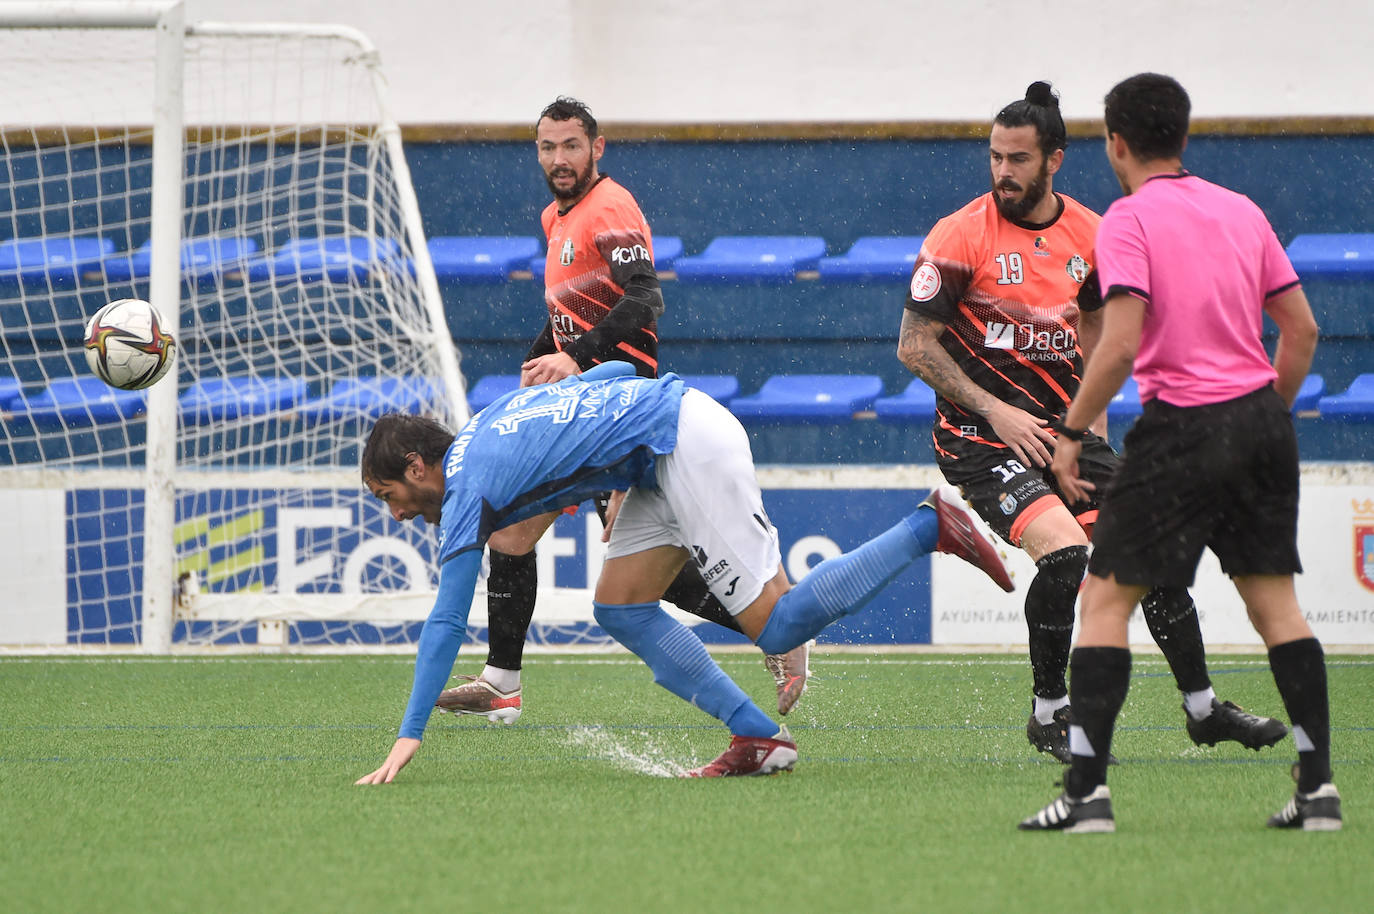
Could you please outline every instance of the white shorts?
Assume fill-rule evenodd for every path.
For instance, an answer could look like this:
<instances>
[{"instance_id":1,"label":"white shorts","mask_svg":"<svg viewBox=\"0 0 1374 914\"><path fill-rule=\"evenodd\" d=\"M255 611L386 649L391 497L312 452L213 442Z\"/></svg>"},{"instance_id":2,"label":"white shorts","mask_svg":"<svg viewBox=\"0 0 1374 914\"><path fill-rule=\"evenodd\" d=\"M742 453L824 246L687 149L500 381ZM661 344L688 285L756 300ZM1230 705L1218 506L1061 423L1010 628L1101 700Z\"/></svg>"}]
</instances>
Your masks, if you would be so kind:
<instances>
[{"instance_id":1,"label":"white shorts","mask_svg":"<svg viewBox=\"0 0 1374 914\"><path fill-rule=\"evenodd\" d=\"M778 533L765 514L747 434L736 418L707 395L689 388L682 398L676 450L657 459L656 467L658 490L631 488L614 523L605 558L624 557L666 544L689 550L711 592L732 615L740 613L759 596L765 584L777 575L781 560Z\"/></svg>"}]
</instances>

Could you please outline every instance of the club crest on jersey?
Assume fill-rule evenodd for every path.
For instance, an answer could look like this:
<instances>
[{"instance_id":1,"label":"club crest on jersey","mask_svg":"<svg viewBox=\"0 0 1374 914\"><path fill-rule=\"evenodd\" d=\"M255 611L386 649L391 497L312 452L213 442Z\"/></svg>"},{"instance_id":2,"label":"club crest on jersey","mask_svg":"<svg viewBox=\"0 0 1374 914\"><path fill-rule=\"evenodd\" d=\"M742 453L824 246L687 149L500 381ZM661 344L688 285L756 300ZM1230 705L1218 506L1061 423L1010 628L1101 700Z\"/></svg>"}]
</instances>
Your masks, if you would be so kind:
<instances>
[{"instance_id":1,"label":"club crest on jersey","mask_svg":"<svg viewBox=\"0 0 1374 914\"><path fill-rule=\"evenodd\" d=\"M1084 283L1090 271L1084 258L1075 253L1066 264L1066 272L1078 283Z\"/></svg>"},{"instance_id":2,"label":"club crest on jersey","mask_svg":"<svg viewBox=\"0 0 1374 914\"><path fill-rule=\"evenodd\" d=\"M1046 257L1050 256L1049 244L1047 239L1043 236L1037 236L1034 240L1034 254L1037 256Z\"/></svg>"},{"instance_id":3,"label":"club crest on jersey","mask_svg":"<svg viewBox=\"0 0 1374 914\"><path fill-rule=\"evenodd\" d=\"M914 301L921 302L929 301L939 292L942 282L938 268L932 263L928 261L919 266L913 275L910 288L911 297Z\"/></svg>"},{"instance_id":4,"label":"club crest on jersey","mask_svg":"<svg viewBox=\"0 0 1374 914\"><path fill-rule=\"evenodd\" d=\"M572 239L567 239L563 244L560 251L560 263L564 266L568 266L572 264L574 260L574 245Z\"/></svg>"}]
</instances>

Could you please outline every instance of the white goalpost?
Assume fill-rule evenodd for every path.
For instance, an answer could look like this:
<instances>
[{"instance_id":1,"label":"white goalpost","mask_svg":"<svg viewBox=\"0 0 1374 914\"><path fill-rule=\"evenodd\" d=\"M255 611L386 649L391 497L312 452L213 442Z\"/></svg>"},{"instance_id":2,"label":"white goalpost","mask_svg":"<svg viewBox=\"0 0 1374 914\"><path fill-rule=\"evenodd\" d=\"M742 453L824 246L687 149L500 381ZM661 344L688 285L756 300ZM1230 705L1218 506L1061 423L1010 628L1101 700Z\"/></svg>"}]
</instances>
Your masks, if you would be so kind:
<instances>
[{"instance_id":1,"label":"white goalpost","mask_svg":"<svg viewBox=\"0 0 1374 914\"><path fill-rule=\"evenodd\" d=\"M414 641L434 586L434 534L392 522L361 488L357 470L360 441L376 416L389 409L429 414L456 429L468 418L463 382L429 256L397 126L389 115L378 55L365 36L345 27L185 22L181 2L0 4L0 122L3 187L0 193L0 471L0 572L19 582L0 612L0 646L88 646L156 651L212 645L403 645ZM108 300L148 298L172 326L180 349L172 374L145 392L101 389L85 367L81 336L85 319Z\"/></svg>"}]
</instances>

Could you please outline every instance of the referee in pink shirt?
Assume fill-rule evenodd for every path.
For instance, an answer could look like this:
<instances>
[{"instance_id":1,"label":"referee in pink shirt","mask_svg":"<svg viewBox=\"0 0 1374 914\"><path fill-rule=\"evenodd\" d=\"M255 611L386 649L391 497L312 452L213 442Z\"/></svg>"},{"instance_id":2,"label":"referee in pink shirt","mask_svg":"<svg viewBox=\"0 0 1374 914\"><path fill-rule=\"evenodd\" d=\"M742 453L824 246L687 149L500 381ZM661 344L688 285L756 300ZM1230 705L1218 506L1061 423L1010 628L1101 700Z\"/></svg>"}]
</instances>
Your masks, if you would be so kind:
<instances>
[{"instance_id":1,"label":"referee in pink shirt","mask_svg":"<svg viewBox=\"0 0 1374 914\"><path fill-rule=\"evenodd\" d=\"M1299 486L1298 452L1290 409L1311 362L1319 330L1294 271L1263 212L1246 197L1187 173L1182 166L1191 106L1185 90L1171 77L1145 72L1118 83L1105 98L1106 153L1126 195L1111 205L1099 226L1095 252L1104 300L1102 333L1076 397L1059 423L1052 469L1067 497L1083 500L1093 487L1078 475L1079 440L1133 371L1139 385L1144 412L1125 438L1125 460L1107 493L1094 534L1094 547L1081 597L1081 630L1071 660L1071 765L1062 795L1020 825L1020 829L1110 833L1115 827L1106 775L1113 729L1129 685L1128 619L1139 599L1153 586L1190 587L1204 548L1212 549L1245 603L1251 620L1267 646L1271 671L1291 722L1299 761L1296 794L1267 824L1273 827L1336 831L1342 824L1339 793L1331 782L1329 713L1324 655L1297 603L1292 576L1301 571L1296 539ZM1272 364L1261 340L1265 313L1281 332Z\"/></svg>"}]
</instances>

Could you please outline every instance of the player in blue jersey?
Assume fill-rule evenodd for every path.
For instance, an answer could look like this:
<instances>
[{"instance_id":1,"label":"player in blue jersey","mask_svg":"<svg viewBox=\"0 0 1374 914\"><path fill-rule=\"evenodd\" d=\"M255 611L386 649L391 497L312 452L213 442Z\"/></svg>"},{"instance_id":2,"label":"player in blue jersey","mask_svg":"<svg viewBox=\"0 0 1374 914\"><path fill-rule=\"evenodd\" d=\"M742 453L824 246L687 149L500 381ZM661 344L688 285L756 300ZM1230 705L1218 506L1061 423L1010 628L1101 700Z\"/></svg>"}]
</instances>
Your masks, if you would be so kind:
<instances>
[{"instance_id":1,"label":"player in blue jersey","mask_svg":"<svg viewBox=\"0 0 1374 914\"><path fill-rule=\"evenodd\" d=\"M991 543L976 531L968 515L932 494L908 518L849 553L822 562L793 587L781 566L778 536L764 510L746 433L732 414L670 373L659 380L638 378L626 362L609 362L564 380L511 392L474 417L457 436L431 420L394 413L379 419L362 454L362 480L399 521L417 517L441 527L439 591L420 638L413 687L396 743L382 766L356 783L389 783L413 756L462 642L484 544L517 555L529 549L551 513L605 491L616 491L607 519L607 554L594 596L595 621L651 667L656 683L724 722L733 734L729 748L712 763L686 773L694 777L770 774L794 766L798 750L788 731L769 718L713 661L698 637L659 608L659 599L688 560L695 560L712 592L765 653L783 653L808 641L833 621L859 610L909 563L935 550L959 556L981 568L1007 591L1013 589L1007 571Z\"/></svg>"}]
</instances>

